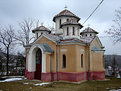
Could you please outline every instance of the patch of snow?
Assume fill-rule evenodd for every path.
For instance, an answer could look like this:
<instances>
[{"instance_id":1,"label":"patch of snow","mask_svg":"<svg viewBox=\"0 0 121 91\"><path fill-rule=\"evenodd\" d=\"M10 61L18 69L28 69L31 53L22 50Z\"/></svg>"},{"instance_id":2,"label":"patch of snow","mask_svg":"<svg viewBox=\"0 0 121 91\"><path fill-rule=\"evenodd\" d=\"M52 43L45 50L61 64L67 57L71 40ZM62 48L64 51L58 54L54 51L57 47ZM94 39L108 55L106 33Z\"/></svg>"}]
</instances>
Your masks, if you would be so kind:
<instances>
[{"instance_id":1,"label":"patch of snow","mask_svg":"<svg viewBox=\"0 0 121 91\"><path fill-rule=\"evenodd\" d=\"M0 81L1 82L8 82L13 81L24 80L21 78L9 78L11 79L6 79L2 81Z\"/></svg>"},{"instance_id":2,"label":"patch of snow","mask_svg":"<svg viewBox=\"0 0 121 91\"><path fill-rule=\"evenodd\" d=\"M114 89L110 90L108 91L118 91Z\"/></svg>"},{"instance_id":3,"label":"patch of snow","mask_svg":"<svg viewBox=\"0 0 121 91\"><path fill-rule=\"evenodd\" d=\"M121 78L119 73L117 77L117 78Z\"/></svg>"},{"instance_id":4,"label":"patch of snow","mask_svg":"<svg viewBox=\"0 0 121 91\"><path fill-rule=\"evenodd\" d=\"M105 88L108 89L110 88Z\"/></svg>"},{"instance_id":5,"label":"patch of snow","mask_svg":"<svg viewBox=\"0 0 121 91\"><path fill-rule=\"evenodd\" d=\"M40 86L49 84L51 83L40 83L36 84L33 85L37 86Z\"/></svg>"},{"instance_id":6,"label":"patch of snow","mask_svg":"<svg viewBox=\"0 0 121 91\"><path fill-rule=\"evenodd\" d=\"M24 83L22 84L28 85L30 83Z\"/></svg>"},{"instance_id":7,"label":"patch of snow","mask_svg":"<svg viewBox=\"0 0 121 91\"><path fill-rule=\"evenodd\" d=\"M116 89L118 90L113 89L108 91L121 91L121 89Z\"/></svg>"}]
</instances>

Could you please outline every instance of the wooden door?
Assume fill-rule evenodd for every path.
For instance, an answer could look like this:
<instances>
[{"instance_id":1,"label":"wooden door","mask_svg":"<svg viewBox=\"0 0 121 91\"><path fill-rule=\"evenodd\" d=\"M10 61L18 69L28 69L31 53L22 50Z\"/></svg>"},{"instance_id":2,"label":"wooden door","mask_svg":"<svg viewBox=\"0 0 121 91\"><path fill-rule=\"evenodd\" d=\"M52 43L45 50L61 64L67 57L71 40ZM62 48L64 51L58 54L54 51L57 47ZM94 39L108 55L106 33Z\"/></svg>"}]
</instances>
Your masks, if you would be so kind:
<instances>
[{"instance_id":1,"label":"wooden door","mask_svg":"<svg viewBox=\"0 0 121 91\"><path fill-rule=\"evenodd\" d=\"M36 53L36 66L35 79L37 79L41 80L41 75L42 65L41 67L42 61L42 53L40 49L38 49Z\"/></svg>"}]
</instances>

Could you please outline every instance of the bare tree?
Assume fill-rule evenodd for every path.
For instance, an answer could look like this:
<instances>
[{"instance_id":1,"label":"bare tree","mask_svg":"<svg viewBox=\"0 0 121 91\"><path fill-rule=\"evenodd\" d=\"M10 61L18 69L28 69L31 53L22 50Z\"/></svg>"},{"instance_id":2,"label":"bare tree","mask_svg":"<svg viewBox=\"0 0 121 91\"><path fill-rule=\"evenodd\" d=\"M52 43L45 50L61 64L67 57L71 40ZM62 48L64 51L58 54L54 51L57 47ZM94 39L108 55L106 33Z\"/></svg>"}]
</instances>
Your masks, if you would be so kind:
<instances>
[{"instance_id":1,"label":"bare tree","mask_svg":"<svg viewBox=\"0 0 121 91\"><path fill-rule=\"evenodd\" d=\"M115 10L116 14L116 16L114 20L113 19L114 25L112 25L110 29L107 31L105 32L108 34L112 37L114 38L114 42L117 43L117 42L121 42L121 6L119 10Z\"/></svg>"},{"instance_id":2,"label":"bare tree","mask_svg":"<svg viewBox=\"0 0 121 91\"><path fill-rule=\"evenodd\" d=\"M15 39L18 40L18 44L25 46L24 45L28 45L30 42L35 37L32 36L31 31L32 29L34 29L35 27L38 27L39 24L39 21L38 21L35 23L35 20L30 18L25 19L21 22L18 23L20 28L18 31L18 33L16 33L16 35L14 36ZM35 25L36 24L36 25Z\"/></svg>"},{"instance_id":3,"label":"bare tree","mask_svg":"<svg viewBox=\"0 0 121 91\"><path fill-rule=\"evenodd\" d=\"M14 36L14 30L10 24L8 27L2 28L0 30L0 42L4 47L6 50L6 54L7 54L6 56L7 60L6 65L7 67L6 66L7 70L7 76L8 74L8 69L9 55L9 51L10 49L13 45L14 41L12 36Z\"/></svg>"},{"instance_id":4,"label":"bare tree","mask_svg":"<svg viewBox=\"0 0 121 91\"><path fill-rule=\"evenodd\" d=\"M52 34L53 33L54 35L55 31L54 24L51 25L53 26L48 25L48 27Z\"/></svg>"}]
</instances>

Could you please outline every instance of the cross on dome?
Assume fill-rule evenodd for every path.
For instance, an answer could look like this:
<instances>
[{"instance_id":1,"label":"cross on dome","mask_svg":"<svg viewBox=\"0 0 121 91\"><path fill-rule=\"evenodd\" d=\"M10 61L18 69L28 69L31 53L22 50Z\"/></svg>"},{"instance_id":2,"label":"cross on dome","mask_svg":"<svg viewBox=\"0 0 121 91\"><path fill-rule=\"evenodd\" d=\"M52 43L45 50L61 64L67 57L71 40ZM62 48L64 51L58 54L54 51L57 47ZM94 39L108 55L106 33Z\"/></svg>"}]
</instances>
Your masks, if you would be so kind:
<instances>
[{"instance_id":1,"label":"cross on dome","mask_svg":"<svg viewBox=\"0 0 121 91\"><path fill-rule=\"evenodd\" d=\"M66 4L64 8L67 9L67 8Z\"/></svg>"},{"instance_id":2,"label":"cross on dome","mask_svg":"<svg viewBox=\"0 0 121 91\"><path fill-rule=\"evenodd\" d=\"M43 26L43 22L42 21L41 26Z\"/></svg>"},{"instance_id":3,"label":"cross on dome","mask_svg":"<svg viewBox=\"0 0 121 91\"><path fill-rule=\"evenodd\" d=\"M88 24L88 27L90 27L90 24Z\"/></svg>"}]
</instances>

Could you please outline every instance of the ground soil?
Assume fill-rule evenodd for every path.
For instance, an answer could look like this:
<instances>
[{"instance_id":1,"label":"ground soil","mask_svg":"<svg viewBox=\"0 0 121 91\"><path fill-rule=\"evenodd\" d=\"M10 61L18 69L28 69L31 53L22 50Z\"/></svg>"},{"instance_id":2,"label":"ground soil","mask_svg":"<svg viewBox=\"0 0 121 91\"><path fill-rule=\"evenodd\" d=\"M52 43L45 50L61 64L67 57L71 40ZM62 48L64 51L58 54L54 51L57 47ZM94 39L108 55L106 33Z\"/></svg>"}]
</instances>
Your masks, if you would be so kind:
<instances>
[{"instance_id":1,"label":"ground soil","mask_svg":"<svg viewBox=\"0 0 121 91\"><path fill-rule=\"evenodd\" d=\"M0 91L109 91L111 89L120 89L121 87L121 79L119 79L112 77L107 77L109 78L105 78L107 79L103 81L88 81L80 83L76 83L60 82L51 82L51 84L49 84L41 86L35 86L34 84L40 83L44 83L43 82L36 80L24 80L20 81L6 82L0 82Z\"/></svg>"}]
</instances>

